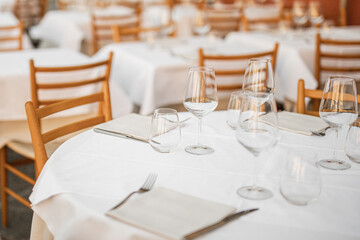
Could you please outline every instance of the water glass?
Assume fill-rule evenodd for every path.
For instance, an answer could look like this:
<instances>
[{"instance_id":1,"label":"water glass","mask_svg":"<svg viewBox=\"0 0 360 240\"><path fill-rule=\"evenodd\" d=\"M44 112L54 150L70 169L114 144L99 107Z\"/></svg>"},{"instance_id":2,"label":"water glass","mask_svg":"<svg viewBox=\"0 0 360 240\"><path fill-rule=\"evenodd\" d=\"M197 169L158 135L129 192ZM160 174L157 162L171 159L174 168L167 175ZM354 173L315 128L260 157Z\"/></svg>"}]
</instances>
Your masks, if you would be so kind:
<instances>
[{"instance_id":1,"label":"water glass","mask_svg":"<svg viewBox=\"0 0 360 240\"><path fill-rule=\"evenodd\" d=\"M181 138L181 131L179 122L179 118L176 110L168 108L161 108L155 110L153 116L152 115L151 128L149 142L152 147L157 151L164 153L168 153L173 150L179 145Z\"/></svg>"},{"instance_id":2,"label":"water glass","mask_svg":"<svg viewBox=\"0 0 360 240\"><path fill-rule=\"evenodd\" d=\"M234 91L236 92L232 92L230 97L228 106L227 111L227 122L230 127L235 130L237 126L238 121L241 109L241 105L243 96L243 91Z\"/></svg>"},{"instance_id":3,"label":"water glass","mask_svg":"<svg viewBox=\"0 0 360 240\"><path fill-rule=\"evenodd\" d=\"M319 168L317 164L316 153L304 150L302 151L289 150L286 155L285 163L283 167L281 176L280 181L280 191L283 197L289 202L296 205L306 205L311 202L315 200L319 197L321 190L321 180Z\"/></svg>"},{"instance_id":4,"label":"water glass","mask_svg":"<svg viewBox=\"0 0 360 240\"><path fill-rule=\"evenodd\" d=\"M346 138L345 149L346 154L350 160L351 160L356 163L360 163L360 118L358 118L350 127L347 134Z\"/></svg>"}]
</instances>

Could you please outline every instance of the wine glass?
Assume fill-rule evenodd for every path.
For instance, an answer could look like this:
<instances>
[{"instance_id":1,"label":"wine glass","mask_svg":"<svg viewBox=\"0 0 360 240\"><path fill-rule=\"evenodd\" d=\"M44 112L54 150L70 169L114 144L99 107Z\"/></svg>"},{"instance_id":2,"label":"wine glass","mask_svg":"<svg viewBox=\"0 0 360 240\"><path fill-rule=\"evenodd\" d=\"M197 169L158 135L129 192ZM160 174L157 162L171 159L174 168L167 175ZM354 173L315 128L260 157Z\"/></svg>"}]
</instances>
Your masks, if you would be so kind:
<instances>
[{"instance_id":1,"label":"wine glass","mask_svg":"<svg viewBox=\"0 0 360 240\"><path fill-rule=\"evenodd\" d=\"M173 150L179 145L181 138L181 131L179 122L179 118L176 110L169 108L160 108L155 110L153 116L152 115L151 128L149 142L152 147L157 151L164 153L168 153Z\"/></svg>"},{"instance_id":2,"label":"wine glass","mask_svg":"<svg viewBox=\"0 0 360 240\"><path fill-rule=\"evenodd\" d=\"M217 107L218 103L217 90L217 86L215 80L215 76L214 69L206 67L194 67L189 70L184 98L184 105L186 109L198 118L198 140L196 145L188 146L185 150L189 153L199 155L209 154L215 151L212 148L201 144L200 139L202 131L202 118L211 112Z\"/></svg>"},{"instance_id":3,"label":"wine glass","mask_svg":"<svg viewBox=\"0 0 360 240\"><path fill-rule=\"evenodd\" d=\"M320 116L330 127L334 129L336 133L336 137L334 146L333 155L331 159L325 159L320 161L319 163L322 167L335 170L344 170L349 168L352 166L350 164L342 160L337 159L335 150L339 131L342 127L347 126L351 124L356 120L358 115L357 96L354 78L339 76L331 76L327 81L324 88L322 99L320 104L319 113Z\"/></svg>"},{"instance_id":4,"label":"wine glass","mask_svg":"<svg viewBox=\"0 0 360 240\"><path fill-rule=\"evenodd\" d=\"M227 122L230 127L235 130L236 130L237 125L239 116L240 115L243 92L244 91L234 91L236 92L232 92L229 101L227 111Z\"/></svg>"},{"instance_id":5,"label":"wine glass","mask_svg":"<svg viewBox=\"0 0 360 240\"><path fill-rule=\"evenodd\" d=\"M321 7L320 2L316 1L311 1L309 4L309 19L312 25L316 27L320 27L320 24L324 21L324 17L321 12Z\"/></svg>"},{"instance_id":6,"label":"wine glass","mask_svg":"<svg viewBox=\"0 0 360 240\"><path fill-rule=\"evenodd\" d=\"M276 104L275 102L274 95L270 93L260 93L255 92L251 93L244 93L242 101L242 106L237 128L236 135L237 141L255 157L253 178L252 185L242 187L237 190L238 195L247 199L260 200L269 198L273 195L270 191L262 187L257 186L257 174L256 174L258 158L262 152L272 149L278 143L278 125ZM265 99L263 95L267 95Z\"/></svg>"},{"instance_id":7,"label":"wine glass","mask_svg":"<svg viewBox=\"0 0 360 240\"><path fill-rule=\"evenodd\" d=\"M261 58L254 58L249 60L245 72L243 86L243 91L246 92L272 93L274 93L275 89L275 84L273 74L272 62L271 59ZM264 96L268 96L268 94L264 94Z\"/></svg>"},{"instance_id":8,"label":"wine glass","mask_svg":"<svg viewBox=\"0 0 360 240\"><path fill-rule=\"evenodd\" d=\"M280 192L285 199L289 202L296 205L306 205L311 202L317 199L321 192L321 178L319 168L317 162L317 153L308 149L290 149L285 156L286 156L280 179Z\"/></svg>"},{"instance_id":9,"label":"wine glass","mask_svg":"<svg viewBox=\"0 0 360 240\"><path fill-rule=\"evenodd\" d=\"M306 10L305 2L301 1L294 1L293 6L292 13L294 22L297 27L302 28L306 24L308 20L308 16Z\"/></svg>"},{"instance_id":10,"label":"wine glass","mask_svg":"<svg viewBox=\"0 0 360 240\"><path fill-rule=\"evenodd\" d=\"M349 159L356 163L360 163L360 118L358 118L350 127L347 134L346 139L345 148L345 152Z\"/></svg>"},{"instance_id":11,"label":"wine glass","mask_svg":"<svg viewBox=\"0 0 360 240\"><path fill-rule=\"evenodd\" d=\"M195 16L192 29L194 33L195 33L202 36L208 34L210 30L210 26L207 22L205 14L205 12L199 9L198 9Z\"/></svg>"}]
</instances>

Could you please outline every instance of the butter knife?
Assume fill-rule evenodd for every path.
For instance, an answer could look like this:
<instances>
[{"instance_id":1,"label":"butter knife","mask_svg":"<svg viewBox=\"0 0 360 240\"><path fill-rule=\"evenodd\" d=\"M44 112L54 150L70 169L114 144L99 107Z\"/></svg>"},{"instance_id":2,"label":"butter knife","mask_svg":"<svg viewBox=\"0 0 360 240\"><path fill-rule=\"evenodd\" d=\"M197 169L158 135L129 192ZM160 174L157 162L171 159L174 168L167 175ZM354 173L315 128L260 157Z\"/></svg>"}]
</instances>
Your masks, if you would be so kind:
<instances>
[{"instance_id":1,"label":"butter knife","mask_svg":"<svg viewBox=\"0 0 360 240\"><path fill-rule=\"evenodd\" d=\"M211 225L205 227L190 234L187 235L182 239L186 240L190 240L195 238L212 231L232 221L237 219L242 216L246 215L252 212L259 210L258 208L254 208L256 209L251 209L245 210L231 214L228 216L227 216L218 222Z\"/></svg>"}]
</instances>

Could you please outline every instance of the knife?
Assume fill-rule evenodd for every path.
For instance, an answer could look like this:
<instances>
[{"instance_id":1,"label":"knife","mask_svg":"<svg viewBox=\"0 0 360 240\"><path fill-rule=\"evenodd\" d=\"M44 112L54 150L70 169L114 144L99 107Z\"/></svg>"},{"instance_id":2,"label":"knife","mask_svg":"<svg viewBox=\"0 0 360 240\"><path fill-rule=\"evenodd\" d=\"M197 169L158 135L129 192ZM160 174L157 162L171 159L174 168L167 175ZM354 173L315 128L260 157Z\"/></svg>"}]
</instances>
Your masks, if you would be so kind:
<instances>
[{"instance_id":1,"label":"knife","mask_svg":"<svg viewBox=\"0 0 360 240\"><path fill-rule=\"evenodd\" d=\"M186 240L190 240L195 238L212 231L232 221L237 219L242 216L246 215L252 212L259 210L258 208L254 208L256 209L251 209L245 210L231 214L228 216L227 216L218 222L211 225L205 227L197 231L187 235L182 239Z\"/></svg>"}]
</instances>

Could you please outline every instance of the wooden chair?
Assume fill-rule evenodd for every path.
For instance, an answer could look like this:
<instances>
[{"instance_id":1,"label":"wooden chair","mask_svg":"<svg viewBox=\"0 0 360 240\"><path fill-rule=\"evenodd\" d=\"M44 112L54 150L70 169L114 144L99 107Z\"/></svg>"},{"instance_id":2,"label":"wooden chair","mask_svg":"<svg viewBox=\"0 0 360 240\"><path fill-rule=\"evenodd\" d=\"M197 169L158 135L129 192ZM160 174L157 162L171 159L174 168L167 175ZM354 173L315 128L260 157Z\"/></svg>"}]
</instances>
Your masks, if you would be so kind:
<instances>
[{"instance_id":1,"label":"wooden chair","mask_svg":"<svg viewBox=\"0 0 360 240\"><path fill-rule=\"evenodd\" d=\"M241 20L244 31L248 31L255 30L257 26L265 26L268 28L278 28L279 26L280 21L282 21L284 13L283 8L284 7L282 3L278 4L275 5L273 4L270 5L274 5L274 7L278 7L279 9L279 13L277 16L264 18L265 17L251 18L250 18L244 13ZM256 6L261 7L261 4L256 4ZM264 4L265 6L269 6L270 4Z\"/></svg>"},{"instance_id":2,"label":"wooden chair","mask_svg":"<svg viewBox=\"0 0 360 240\"><path fill-rule=\"evenodd\" d=\"M349 40L351 41L326 39L321 37L320 32L316 36L315 64L314 69L316 79L318 83L318 89L322 89L322 75L326 73L347 74L360 74L360 40ZM341 60L341 65L334 66L330 63L326 64L325 65L324 60L328 60L340 62ZM345 62L350 60L352 61L351 66ZM327 50L323 48L331 46L331 50ZM353 65L355 61L358 64L354 67ZM344 53L347 47L347 53Z\"/></svg>"},{"instance_id":3,"label":"wooden chair","mask_svg":"<svg viewBox=\"0 0 360 240\"><path fill-rule=\"evenodd\" d=\"M68 9L72 6L76 6L77 3L76 0L57 0L57 5L59 10L64 10Z\"/></svg>"},{"instance_id":4,"label":"wooden chair","mask_svg":"<svg viewBox=\"0 0 360 240\"><path fill-rule=\"evenodd\" d=\"M37 67L31 59L30 64L31 94L32 101L31 104L37 114L39 108L42 106L41 111L40 118L52 111L62 109L62 104L64 101L66 106L74 106L84 102L99 101L100 103L97 115L91 114L74 115L45 119L41 123L37 120L36 125L41 126L42 130L46 131L60 125L66 124L70 122L79 121L79 123L71 125L68 127L61 127L59 131L50 131L44 139L46 143L65 134L72 133L79 129L80 126L89 126L97 124L103 121L107 121L111 119L111 114L109 90L109 79L111 68L112 54L111 52L109 58L104 61L83 65L64 67ZM14 174L30 184L34 184L35 180L22 172L16 168L17 165L25 163L35 163L35 176L38 176L46 160L44 156L35 151L39 149L39 142L34 140L33 145L28 143L15 141L9 141L0 151L1 201L2 207L2 221L4 226L8 226L8 195L12 196L21 203L30 208L30 203L21 196L9 188L7 176L8 171ZM87 88L102 83L102 91L85 97L76 98L76 103L72 104L73 100L65 99L45 99L39 97L39 92L50 92L53 90L75 90L75 88L83 87ZM38 74L45 74L48 80L51 76L57 76L63 74L75 74L74 76L80 72L87 78L83 71L92 71L91 74L96 72L97 76L89 76L90 79L78 79L81 77L76 77L76 81L69 81L68 76L65 81L55 81L57 82L43 81L39 82L38 78ZM16 152L26 157L18 160L15 164L7 162L7 148L11 149ZM49 142L46 149L49 156L66 138L60 140ZM11 122L6 127L15 127L17 132L19 127L25 131L29 131L21 123ZM83 120L91 116L90 120ZM47 108L48 105L55 106ZM100 75L100 70L104 71Z\"/></svg>"},{"instance_id":5,"label":"wooden chair","mask_svg":"<svg viewBox=\"0 0 360 240\"><path fill-rule=\"evenodd\" d=\"M206 20L210 27L211 31L215 32L219 37L225 37L229 33L233 31L239 31L240 27L242 12L242 7L235 5L219 5L212 7L204 7L205 16Z\"/></svg>"},{"instance_id":6,"label":"wooden chair","mask_svg":"<svg viewBox=\"0 0 360 240\"><path fill-rule=\"evenodd\" d=\"M22 21L24 25L24 28L28 28L39 23L39 22L46 12L47 8L47 0L16 0L15 2L14 9L14 13L18 19Z\"/></svg>"},{"instance_id":7,"label":"wooden chair","mask_svg":"<svg viewBox=\"0 0 360 240\"><path fill-rule=\"evenodd\" d=\"M139 27L141 21L140 18L139 12L129 15L111 16L99 16L95 14L92 14L92 19L91 23L92 29L92 48L94 54L102 46L108 43L112 42L113 36L111 26L116 25L123 27Z\"/></svg>"},{"instance_id":8,"label":"wooden chair","mask_svg":"<svg viewBox=\"0 0 360 240\"><path fill-rule=\"evenodd\" d=\"M266 18L248 19L244 14L242 17L242 24L244 31L250 31L256 28L253 27L257 25L259 26L260 24L265 26L265 25L270 28L278 28L278 26L280 22L282 19L282 17L280 16L272 18Z\"/></svg>"},{"instance_id":9,"label":"wooden chair","mask_svg":"<svg viewBox=\"0 0 360 240\"><path fill-rule=\"evenodd\" d=\"M112 25L112 33L113 41L117 43L119 42L128 41L137 41L141 40L141 34L150 32L154 33L158 33L162 31L162 27L128 27L123 27L114 25L113 27Z\"/></svg>"},{"instance_id":10,"label":"wooden chair","mask_svg":"<svg viewBox=\"0 0 360 240\"><path fill-rule=\"evenodd\" d=\"M13 51L22 50L22 45L23 29L23 25L21 21L20 21L18 25L10 26L6 26L0 27L0 52L5 51ZM4 45L4 46L1 45L5 44ZM16 36L15 34L16 31Z\"/></svg>"},{"instance_id":11,"label":"wooden chair","mask_svg":"<svg viewBox=\"0 0 360 240\"><path fill-rule=\"evenodd\" d=\"M276 62L277 57L278 43L275 43L273 50L268 51L249 54L241 55L215 55L205 54L203 50L200 47L198 56L199 56L198 62L199 66L210 66L208 62L212 61L213 63L222 61L226 62L235 61L247 60L253 58L270 57L272 60L273 70L275 70ZM218 76L242 76L245 72L245 68L225 69L217 69L215 66L215 74L218 78ZM226 91L230 90L232 91L239 90L242 86L241 82L236 84L225 85L219 84L217 85L218 91Z\"/></svg>"},{"instance_id":12,"label":"wooden chair","mask_svg":"<svg viewBox=\"0 0 360 240\"><path fill-rule=\"evenodd\" d=\"M323 91L321 90L315 89L317 90L307 89L305 88L305 84L303 79L298 80L298 85L297 104L297 113L306 114L315 116L319 116L319 107L317 106L311 110L306 110L305 98L310 98L314 100L314 99L319 101L322 99ZM359 105L360 103L360 96L358 93L357 97L357 101Z\"/></svg>"}]
</instances>

